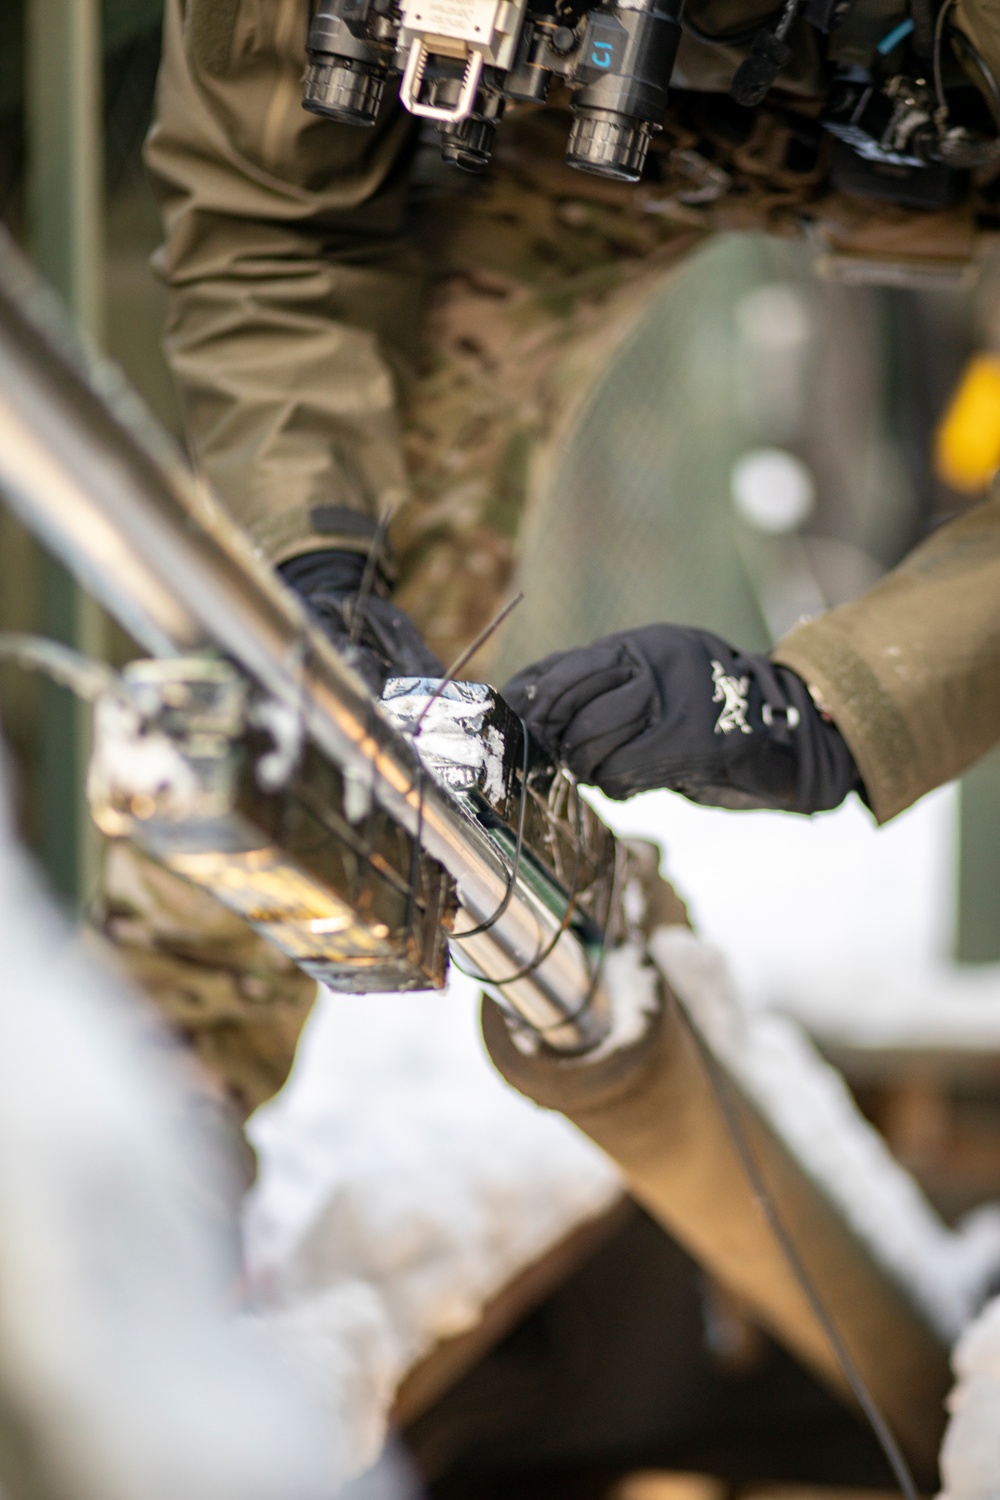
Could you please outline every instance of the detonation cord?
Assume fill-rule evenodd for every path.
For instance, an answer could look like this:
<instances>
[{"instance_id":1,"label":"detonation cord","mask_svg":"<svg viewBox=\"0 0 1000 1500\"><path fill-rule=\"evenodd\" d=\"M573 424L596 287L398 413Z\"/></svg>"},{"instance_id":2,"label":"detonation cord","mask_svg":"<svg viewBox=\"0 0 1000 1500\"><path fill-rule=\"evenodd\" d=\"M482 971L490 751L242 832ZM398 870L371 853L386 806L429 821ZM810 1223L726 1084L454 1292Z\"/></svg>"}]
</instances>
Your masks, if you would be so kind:
<instances>
[{"instance_id":1,"label":"detonation cord","mask_svg":"<svg viewBox=\"0 0 1000 1500\"><path fill-rule=\"evenodd\" d=\"M601 945L587 991L583 1000L577 1009L558 1022L544 1028L535 1028L540 1036L544 1037L548 1032L556 1031L569 1024L573 1023L588 1011L596 991L602 979L609 947L606 936L610 928L611 919L617 899L620 871L620 847L616 841L614 847L614 859L606 909L602 926L605 938Z\"/></svg>"},{"instance_id":2,"label":"detonation cord","mask_svg":"<svg viewBox=\"0 0 1000 1500\"><path fill-rule=\"evenodd\" d=\"M678 1000L677 1008L704 1063L711 1088L722 1114L727 1131L752 1190L755 1201L825 1336L841 1369L843 1375L884 1455L905 1500L920 1500L918 1488L894 1433L836 1327L781 1215L751 1149L734 1101L732 1084L682 1003Z\"/></svg>"},{"instance_id":3,"label":"detonation cord","mask_svg":"<svg viewBox=\"0 0 1000 1500\"><path fill-rule=\"evenodd\" d=\"M568 927L575 911L579 892L579 878L582 866L583 846L582 816L580 810L580 798L577 792L576 805L577 836L574 868L567 905L558 928L545 948L528 963L513 973L498 979L480 974L470 973L454 960L456 968L467 977L496 988L501 988L528 977L533 973L551 956ZM463 939L467 934L458 932L453 936L458 940Z\"/></svg>"}]
</instances>

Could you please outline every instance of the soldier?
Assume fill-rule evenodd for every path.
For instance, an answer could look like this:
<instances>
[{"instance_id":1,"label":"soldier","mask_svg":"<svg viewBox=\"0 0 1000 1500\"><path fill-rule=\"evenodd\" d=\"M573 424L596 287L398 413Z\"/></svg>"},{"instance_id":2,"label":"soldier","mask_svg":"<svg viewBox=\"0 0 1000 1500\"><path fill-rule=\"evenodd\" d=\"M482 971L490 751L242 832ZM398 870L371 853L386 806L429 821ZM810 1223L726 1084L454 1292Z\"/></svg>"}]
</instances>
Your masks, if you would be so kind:
<instances>
[{"instance_id":1,"label":"soldier","mask_svg":"<svg viewBox=\"0 0 1000 1500\"><path fill-rule=\"evenodd\" d=\"M197 457L229 506L267 554L333 624L334 600L354 594L377 519L393 509L393 560L383 559L378 591L406 609L436 656L450 660L492 614L511 577L520 517L608 358L660 290L675 263L714 229L756 228L787 235L808 232L833 253L921 265L966 262L995 214L991 165L970 174L945 162L900 165L904 152L866 136L868 111L931 63L890 6L859 0L845 8L812 4L785 29L786 62L759 108L738 106L728 94L736 69L774 20L772 0L690 0L667 113L639 185L574 172L564 161L569 119L566 91L546 105L508 107L489 174L479 180L430 160L416 122L387 93L373 129L340 124L301 108L308 14L306 0L169 0L156 120L146 154L167 227L159 265L172 294L167 343ZM981 62L990 38L973 0L963 0L947 27L948 68L965 82L948 93L952 113L985 111L981 93L951 55L957 40ZM898 98L894 132L926 129L928 103ZM832 81L858 76L862 61L886 86L873 102ZM949 118L952 155L997 150ZM821 126L819 115L865 150L862 156Z\"/></svg>"},{"instance_id":2,"label":"soldier","mask_svg":"<svg viewBox=\"0 0 1000 1500\"><path fill-rule=\"evenodd\" d=\"M760 228L781 236L808 232L836 255L955 265L972 259L995 214L996 143L989 136L1000 58L991 7L982 0L956 0L933 19L922 0L909 17L881 0L785 7L778 21L770 0L690 0L667 112L638 185L582 174L565 164L569 96L507 110L490 172L478 179L430 161L417 122L387 93L371 130L338 123L301 108L309 7L300 0L167 0L164 56L147 158L167 229L158 265L171 290L166 342L197 459L233 512L375 687L388 670L439 670L491 616L509 584L526 496L540 488L593 383L681 258L715 229ZM972 516L920 553L872 598L792 635L770 663L737 655L712 639L659 626L528 670L509 689L540 734L583 775L621 796L650 784L678 785L704 798L816 809L861 784L880 819L967 763L995 736L970 639L990 640L989 619L963 596L935 630L968 668L926 719L918 703L955 665L954 652L921 666L921 606L904 606L932 563L941 579L953 576L972 536L987 542L993 523ZM111 857L97 922L222 1079L242 1114L273 1092L287 1073L313 987L230 917L122 848ZM735 72L749 55L780 59L773 86L753 110L730 97ZM391 514L390 546L379 546L378 527Z\"/></svg>"}]
</instances>

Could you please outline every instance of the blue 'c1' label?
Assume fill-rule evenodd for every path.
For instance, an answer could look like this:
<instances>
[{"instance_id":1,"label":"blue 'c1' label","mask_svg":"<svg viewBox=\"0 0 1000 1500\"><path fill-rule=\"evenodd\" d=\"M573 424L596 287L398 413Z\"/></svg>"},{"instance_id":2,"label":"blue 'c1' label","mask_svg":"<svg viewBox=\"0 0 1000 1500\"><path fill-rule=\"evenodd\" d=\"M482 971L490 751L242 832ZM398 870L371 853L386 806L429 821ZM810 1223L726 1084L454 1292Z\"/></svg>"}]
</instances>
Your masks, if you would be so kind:
<instances>
[{"instance_id":1,"label":"blue 'c1' label","mask_svg":"<svg viewBox=\"0 0 1000 1500\"><path fill-rule=\"evenodd\" d=\"M624 27L612 16L595 15L592 11L587 38L586 65L604 74L617 73L621 68L628 38Z\"/></svg>"}]
</instances>

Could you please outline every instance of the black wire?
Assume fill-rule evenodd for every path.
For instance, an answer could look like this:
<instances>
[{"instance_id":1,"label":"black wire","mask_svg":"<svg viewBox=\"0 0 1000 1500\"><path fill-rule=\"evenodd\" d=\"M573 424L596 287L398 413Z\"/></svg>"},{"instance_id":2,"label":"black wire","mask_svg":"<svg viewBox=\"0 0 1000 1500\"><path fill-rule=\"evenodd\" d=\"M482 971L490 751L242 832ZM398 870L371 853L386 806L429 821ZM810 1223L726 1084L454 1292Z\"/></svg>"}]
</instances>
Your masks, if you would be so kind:
<instances>
[{"instance_id":1,"label":"black wire","mask_svg":"<svg viewBox=\"0 0 1000 1500\"><path fill-rule=\"evenodd\" d=\"M893 1432L838 1331L830 1315L765 1182L750 1147L730 1094L731 1082L680 1002L677 1008L703 1060L712 1090L721 1111L727 1130L757 1202L791 1270L827 1339L849 1387L858 1403L892 1471L905 1500L920 1500L915 1480Z\"/></svg>"},{"instance_id":2,"label":"black wire","mask_svg":"<svg viewBox=\"0 0 1000 1500\"><path fill-rule=\"evenodd\" d=\"M579 792L577 793L576 808L577 834L574 869L568 904L560 925L547 947L524 967L503 978L495 979L468 971L452 956L452 961L462 974L479 982L502 987L527 977L548 959L568 927L574 913L579 892L578 882L582 864L583 842ZM506 893L495 913L486 921L473 928L452 933L453 940L460 941L484 933L494 926L507 910L514 893L521 865L528 798L528 777L530 746L526 722L521 719L523 745L521 798L512 865ZM412 887L416 882L417 860L422 832L425 777L418 753L419 777L419 793L416 842L411 867L411 911L413 904ZM415 743L421 730L426 708L418 720L412 736ZM504 608L506 614L523 596L519 597Z\"/></svg>"},{"instance_id":3,"label":"black wire","mask_svg":"<svg viewBox=\"0 0 1000 1500\"><path fill-rule=\"evenodd\" d=\"M289 785L292 794L326 830L344 843L352 854L363 863L376 875L387 882L400 896L409 897L410 886L406 877L397 871L379 854L378 850L366 847L363 840L340 814L332 811L322 798L316 795L308 785L300 781L293 781Z\"/></svg>"},{"instance_id":4,"label":"black wire","mask_svg":"<svg viewBox=\"0 0 1000 1500\"><path fill-rule=\"evenodd\" d=\"M541 1036L573 1023L586 1013L592 1003L595 992L602 979L609 947L606 936L609 929L617 894L620 865L620 846L616 839L614 863L603 925L605 937L601 944L596 963L585 997L577 1009L565 1017L547 1027L533 1029Z\"/></svg>"},{"instance_id":5,"label":"black wire","mask_svg":"<svg viewBox=\"0 0 1000 1500\"><path fill-rule=\"evenodd\" d=\"M479 982L501 988L530 976L548 959L569 927L579 896L579 881L583 858L583 830L580 794L577 789L575 802L576 842L573 874L567 905L559 926L546 948L526 965L512 974L499 979L469 972L452 956L452 961L460 973ZM475 927L451 934L457 942L488 932L507 911L516 887L522 859L528 800L528 778L530 758L530 744L526 722L520 718L523 745L521 795L512 864L506 892L500 905L490 918ZM417 827L411 864L408 928L412 922L423 820L425 775L418 753L418 794ZM602 972L606 948L604 944L584 1001L569 1021L584 1012L591 1001ZM490 631L524 597L520 595L505 607L500 617L491 624ZM616 862L609 894L608 913L609 920L617 877L617 849ZM417 722L413 734L414 744L419 735L426 712L426 707Z\"/></svg>"},{"instance_id":6,"label":"black wire","mask_svg":"<svg viewBox=\"0 0 1000 1500\"><path fill-rule=\"evenodd\" d=\"M420 873L420 863L423 828L426 774L418 755L414 755L417 762L417 786L418 790L417 819L411 856L410 881L407 910L406 929L409 934L413 934L416 905L416 888Z\"/></svg>"},{"instance_id":7,"label":"black wire","mask_svg":"<svg viewBox=\"0 0 1000 1500\"><path fill-rule=\"evenodd\" d=\"M365 612L368 599L373 590L384 544L393 513L393 507L389 506L384 512L377 525L369 547L357 595L355 597L348 638L350 644L358 646L365 621Z\"/></svg>"},{"instance_id":8,"label":"black wire","mask_svg":"<svg viewBox=\"0 0 1000 1500\"><path fill-rule=\"evenodd\" d=\"M521 718L523 745L521 794L513 858L507 890L501 903L491 918L475 927L452 934L457 939L463 939L484 933L494 926L506 912L512 898L520 870L528 800L528 778L530 758L530 746L526 722Z\"/></svg>"},{"instance_id":9,"label":"black wire","mask_svg":"<svg viewBox=\"0 0 1000 1500\"><path fill-rule=\"evenodd\" d=\"M944 25L947 14L954 0L943 0L936 22L934 32L932 65L935 89L940 115L938 126L940 131L949 116L949 109L943 86L941 55Z\"/></svg>"},{"instance_id":10,"label":"black wire","mask_svg":"<svg viewBox=\"0 0 1000 1500\"><path fill-rule=\"evenodd\" d=\"M486 642L524 598L523 592L519 592L515 597L507 601L475 638L465 647L447 669L444 676L439 680L418 717L413 733L414 737L418 735L424 720L435 702L441 697L448 686L457 679L458 673Z\"/></svg>"},{"instance_id":11,"label":"black wire","mask_svg":"<svg viewBox=\"0 0 1000 1500\"><path fill-rule=\"evenodd\" d=\"M576 806L577 838L574 869L568 903L559 927L548 945L526 965L512 974L499 979L480 974L472 974L456 962L456 966L462 974L479 982L500 988L530 976L549 958L568 928L576 907L579 890L579 877L582 865L583 843L579 793L577 792ZM457 932L454 936L458 942L466 935Z\"/></svg>"},{"instance_id":12,"label":"black wire","mask_svg":"<svg viewBox=\"0 0 1000 1500\"><path fill-rule=\"evenodd\" d=\"M524 593L520 593L508 602L451 665L423 708L411 733L418 769L418 796L417 825L411 864L407 930L412 933L412 922L416 903L415 889L419 871L419 857L422 838L426 777L416 742L430 707L441 695L462 667L523 599ZM503 915L512 896L520 861L527 793L528 739L526 725L521 720L524 739L524 763L521 806L513 872L503 903L489 922L465 935L487 930ZM380 542L377 534L369 559L369 563L376 557ZM388 526L388 516L392 512L387 512L382 531Z\"/></svg>"},{"instance_id":13,"label":"black wire","mask_svg":"<svg viewBox=\"0 0 1000 1500\"><path fill-rule=\"evenodd\" d=\"M784 39L798 13L803 0L785 0L779 19L774 28L773 35L780 40Z\"/></svg>"}]
</instances>

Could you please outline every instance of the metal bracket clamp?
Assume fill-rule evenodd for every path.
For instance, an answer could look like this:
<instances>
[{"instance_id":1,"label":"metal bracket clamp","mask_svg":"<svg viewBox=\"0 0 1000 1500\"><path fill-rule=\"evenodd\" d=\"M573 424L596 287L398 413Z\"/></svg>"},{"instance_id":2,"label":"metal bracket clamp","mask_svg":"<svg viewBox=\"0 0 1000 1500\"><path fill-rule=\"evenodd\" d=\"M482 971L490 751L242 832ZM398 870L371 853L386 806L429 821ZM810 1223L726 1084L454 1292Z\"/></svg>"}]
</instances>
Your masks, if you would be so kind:
<instances>
[{"instance_id":1,"label":"metal bracket clamp","mask_svg":"<svg viewBox=\"0 0 1000 1500\"><path fill-rule=\"evenodd\" d=\"M486 67L507 71L514 63L527 0L402 0L401 19L396 58L403 75L400 91L401 102L412 114L452 127L472 115ZM420 99L428 64L433 57L463 64L457 97L437 103L432 96L439 86L432 81L428 89L431 99Z\"/></svg>"},{"instance_id":2,"label":"metal bracket clamp","mask_svg":"<svg viewBox=\"0 0 1000 1500\"><path fill-rule=\"evenodd\" d=\"M426 39L417 37L411 45L400 89L400 98L405 108L415 116L445 123L456 123L468 117L474 106L483 67L483 54L476 49L469 52L458 98L454 106L437 106L419 102L419 94L430 52Z\"/></svg>"},{"instance_id":3,"label":"metal bracket clamp","mask_svg":"<svg viewBox=\"0 0 1000 1500\"><path fill-rule=\"evenodd\" d=\"M373 781L346 778L303 742L289 755L281 705L252 694L249 683L225 660L199 656L132 662L96 703L94 743L88 786L94 820L109 837L129 837L167 869L207 891L319 981L352 993L441 987L446 974L447 938L454 903L452 883L438 863L414 848L413 839L375 804ZM284 775L276 779L274 760L284 763Z\"/></svg>"}]
</instances>

